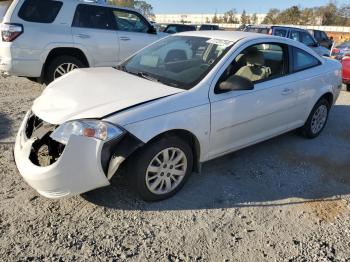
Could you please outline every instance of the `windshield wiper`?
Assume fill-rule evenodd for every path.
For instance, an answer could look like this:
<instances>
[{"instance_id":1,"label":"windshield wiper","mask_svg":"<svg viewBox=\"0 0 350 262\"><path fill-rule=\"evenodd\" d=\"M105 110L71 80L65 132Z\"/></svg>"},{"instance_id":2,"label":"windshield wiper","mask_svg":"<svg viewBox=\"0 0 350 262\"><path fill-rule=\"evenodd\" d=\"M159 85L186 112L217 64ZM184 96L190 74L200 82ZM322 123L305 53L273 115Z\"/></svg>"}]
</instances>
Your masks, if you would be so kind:
<instances>
[{"instance_id":1,"label":"windshield wiper","mask_svg":"<svg viewBox=\"0 0 350 262\"><path fill-rule=\"evenodd\" d=\"M152 77L146 73L144 72L140 72L142 71L135 73L135 75L139 76L145 79L155 82L160 82L159 79Z\"/></svg>"}]
</instances>

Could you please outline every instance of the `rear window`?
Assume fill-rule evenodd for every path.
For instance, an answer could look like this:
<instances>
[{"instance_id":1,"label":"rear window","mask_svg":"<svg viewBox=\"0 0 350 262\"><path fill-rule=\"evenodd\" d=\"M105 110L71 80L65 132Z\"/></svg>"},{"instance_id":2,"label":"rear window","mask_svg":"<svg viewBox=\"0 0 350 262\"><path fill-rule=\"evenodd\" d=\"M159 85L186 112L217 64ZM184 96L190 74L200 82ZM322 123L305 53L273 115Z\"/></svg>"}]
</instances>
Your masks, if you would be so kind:
<instances>
[{"instance_id":1,"label":"rear window","mask_svg":"<svg viewBox=\"0 0 350 262\"><path fill-rule=\"evenodd\" d=\"M62 8L63 2L59 1L48 0L42 1L44 0L26 0L23 4L19 11L18 16L22 19L29 22L46 23L52 23L56 18L61 8Z\"/></svg>"},{"instance_id":2,"label":"rear window","mask_svg":"<svg viewBox=\"0 0 350 262\"><path fill-rule=\"evenodd\" d=\"M8 9L12 3L14 1L3 1L1 2L0 3L0 22L2 21L4 16L5 16Z\"/></svg>"},{"instance_id":3,"label":"rear window","mask_svg":"<svg viewBox=\"0 0 350 262\"><path fill-rule=\"evenodd\" d=\"M116 22L112 15L111 8L97 6L81 4L77 7L76 11L72 26L75 27L89 28L93 29L116 30Z\"/></svg>"},{"instance_id":4,"label":"rear window","mask_svg":"<svg viewBox=\"0 0 350 262\"><path fill-rule=\"evenodd\" d=\"M296 72L304 70L310 68L320 65L320 61L312 55L298 48L294 47L293 48L293 66L294 72Z\"/></svg>"}]
</instances>

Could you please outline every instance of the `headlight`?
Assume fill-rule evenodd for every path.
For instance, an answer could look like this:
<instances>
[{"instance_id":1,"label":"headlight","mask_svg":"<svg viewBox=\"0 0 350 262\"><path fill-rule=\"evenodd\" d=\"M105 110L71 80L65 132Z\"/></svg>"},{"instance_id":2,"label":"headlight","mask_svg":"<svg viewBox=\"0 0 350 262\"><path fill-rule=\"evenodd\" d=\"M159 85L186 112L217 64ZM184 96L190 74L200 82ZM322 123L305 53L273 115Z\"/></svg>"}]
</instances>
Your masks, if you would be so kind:
<instances>
[{"instance_id":1,"label":"headlight","mask_svg":"<svg viewBox=\"0 0 350 262\"><path fill-rule=\"evenodd\" d=\"M121 136L124 132L123 130L111 124L105 122L94 120L77 120L73 121L67 122L59 126L50 136L54 140L58 142L66 145L71 135L90 137L105 141L107 141Z\"/></svg>"}]
</instances>

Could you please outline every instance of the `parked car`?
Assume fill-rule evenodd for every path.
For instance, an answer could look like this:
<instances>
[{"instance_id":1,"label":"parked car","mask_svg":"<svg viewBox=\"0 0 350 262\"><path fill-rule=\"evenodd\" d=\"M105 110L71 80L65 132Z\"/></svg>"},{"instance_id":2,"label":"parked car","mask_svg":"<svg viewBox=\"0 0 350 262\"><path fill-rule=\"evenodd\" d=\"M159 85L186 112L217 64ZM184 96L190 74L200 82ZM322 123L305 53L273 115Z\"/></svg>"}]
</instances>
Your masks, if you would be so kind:
<instances>
[{"instance_id":1,"label":"parked car","mask_svg":"<svg viewBox=\"0 0 350 262\"><path fill-rule=\"evenodd\" d=\"M341 60L345 55L350 56L350 41L346 41L340 44L335 46L332 50L332 57L337 58L335 59Z\"/></svg>"},{"instance_id":2,"label":"parked car","mask_svg":"<svg viewBox=\"0 0 350 262\"><path fill-rule=\"evenodd\" d=\"M115 68L100 68L75 70L47 87L40 97L35 100L32 109L26 115L17 135L15 147L15 161L20 172L26 181L41 194L50 198L67 197L109 185L111 178L123 167L131 183L142 198L149 201L162 200L173 195L181 189L192 172L200 170L201 163L298 128L308 139L319 136L326 124L329 112L337 99L342 85L340 63L333 59L320 57L304 45L291 39L241 32L205 31L183 33L165 38L142 50Z\"/></svg>"},{"instance_id":3,"label":"parked car","mask_svg":"<svg viewBox=\"0 0 350 262\"><path fill-rule=\"evenodd\" d=\"M346 86L347 87L347 91L350 91L350 41L346 41L342 43L333 48L332 53L332 57L340 61L341 61L343 69L343 82Z\"/></svg>"},{"instance_id":4,"label":"parked car","mask_svg":"<svg viewBox=\"0 0 350 262\"><path fill-rule=\"evenodd\" d=\"M326 32L319 30L308 30L310 33L316 40L320 45L328 49L331 49L333 45L333 41L329 38Z\"/></svg>"},{"instance_id":5,"label":"parked car","mask_svg":"<svg viewBox=\"0 0 350 262\"><path fill-rule=\"evenodd\" d=\"M158 33L146 18L135 10L117 7L86 0L86 1L69 0L65 1L41 0L15 0L8 10L1 25L0 58L0 70L12 75L29 77L42 80L49 83L70 71L77 68L88 67L114 66L135 52L149 44L167 35Z\"/></svg>"},{"instance_id":6,"label":"parked car","mask_svg":"<svg viewBox=\"0 0 350 262\"><path fill-rule=\"evenodd\" d=\"M198 30L200 31L211 30L220 30L220 29L218 25L204 24L200 26Z\"/></svg>"},{"instance_id":7,"label":"parked car","mask_svg":"<svg viewBox=\"0 0 350 262\"><path fill-rule=\"evenodd\" d=\"M322 56L330 57L330 50L320 45L310 33L306 30L298 28L292 27L280 26L258 25L247 25L244 30L246 32L253 32L273 35L282 37L286 37L300 42L306 45L312 49L317 53Z\"/></svg>"},{"instance_id":8,"label":"parked car","mask_svg":"<svg viewBox=\"0 0 350 262\"><path fill-rule=\"evenodd\" d=\"M197 30L196 26L192 25L180 24L168 24L166 28L165 28L163 32L168 34L172 34L184 32L191 31L195 31Z\"/></svg>"},{"instance_id":9,"label":"parked car","mask_svg":"<svg viewBox=\"0 0 350 262\"><path fill-rule=\"evenodd\" d=\"M346 86L348 92L349 91L350 93L350 54L349 56L345 56L342 58L343 76L343 82Z\"/></svg>"}]
</instances>

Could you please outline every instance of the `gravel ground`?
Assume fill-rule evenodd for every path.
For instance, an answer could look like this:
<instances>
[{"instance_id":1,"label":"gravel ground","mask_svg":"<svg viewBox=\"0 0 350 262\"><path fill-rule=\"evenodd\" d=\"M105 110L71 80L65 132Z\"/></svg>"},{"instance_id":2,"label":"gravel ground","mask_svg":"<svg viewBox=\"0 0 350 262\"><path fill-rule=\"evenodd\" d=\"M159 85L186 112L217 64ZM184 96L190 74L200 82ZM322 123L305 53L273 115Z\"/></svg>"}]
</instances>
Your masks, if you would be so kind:
<instances>
[{"instance_id":1,"label":"gravel ground","mask_svg":"<svg viewBox=\"0 0 350 262\"><path fill-rule=\"evenodd\" d=\"M193 174L185 188L172 199L158 203L145 203L132 194L123 179L117 177L113 182L113 186L95 191L79 197L57 201L48 200L40 196L25 183L17 171L12 158L12 150L15 134L25 113L29 109L33 99L41 93L42 87L25 79L11 77L0 79L0 261L7 261L350 261L350 221L349 217L350 195L350 93L343 92L330 117L329 123L323 134L317 140L306 140L293 132L204 164L202 174Z\"/></svg>"}]
</instances>

